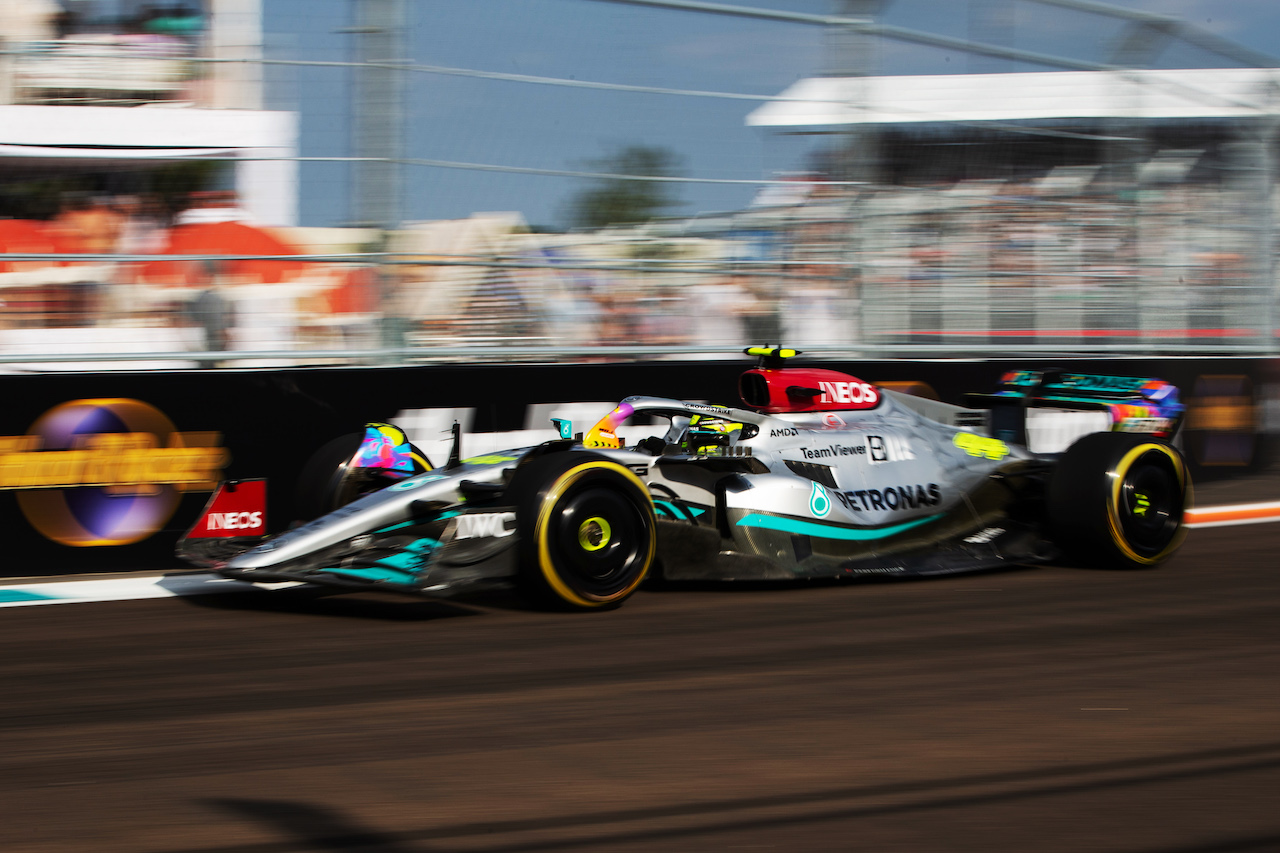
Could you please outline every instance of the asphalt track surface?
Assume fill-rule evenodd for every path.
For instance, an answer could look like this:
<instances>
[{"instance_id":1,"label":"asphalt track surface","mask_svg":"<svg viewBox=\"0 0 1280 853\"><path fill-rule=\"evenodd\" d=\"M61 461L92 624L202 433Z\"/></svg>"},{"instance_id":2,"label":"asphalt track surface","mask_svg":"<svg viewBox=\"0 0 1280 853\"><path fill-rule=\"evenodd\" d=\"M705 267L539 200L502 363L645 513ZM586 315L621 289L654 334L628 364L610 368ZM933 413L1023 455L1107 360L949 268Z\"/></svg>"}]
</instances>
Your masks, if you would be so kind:
<instances>
[{"instance_id":1,"label":"asphalt track surface","mask_svg":"<svg viewBox=\"0 0 1280 853\"><path fill-rule=\"evenodd\" d=\"M1280 524L1194 530L1180 555L1158 571L1117 572L1051 567L912 582L871 582L764 588L699 587L641 592L616 613L539 614L502 599L458 606L375 595L323 596L296 590L0 610L5 698L0 704L0 850L274 853L298 851L644 851L661 850L1074 851L1189 853L1280 850L1280 570Z\"/></svg>"}]
</instances>

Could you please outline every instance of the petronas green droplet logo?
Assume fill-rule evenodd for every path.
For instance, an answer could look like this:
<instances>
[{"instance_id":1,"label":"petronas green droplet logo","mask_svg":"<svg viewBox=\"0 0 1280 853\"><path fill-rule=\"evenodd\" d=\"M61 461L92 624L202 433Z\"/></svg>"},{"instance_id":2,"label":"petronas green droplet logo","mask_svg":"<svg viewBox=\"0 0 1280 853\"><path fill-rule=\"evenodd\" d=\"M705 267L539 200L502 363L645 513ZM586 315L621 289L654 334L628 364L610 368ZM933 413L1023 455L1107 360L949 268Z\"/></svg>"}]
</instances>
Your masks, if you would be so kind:
<instances>
[{"instance_id":1,"label":"petronas green droplet logo","mask_svg":"<svg viewBox=\"0 0 1280 853\"><path fill-rule=\"evenodd\" d=\"M810 501L810 508L813 515L817 517L826 517L829 513L831 509L831 501L822 486L814 481Z\"/></svg>"}]
</instances>

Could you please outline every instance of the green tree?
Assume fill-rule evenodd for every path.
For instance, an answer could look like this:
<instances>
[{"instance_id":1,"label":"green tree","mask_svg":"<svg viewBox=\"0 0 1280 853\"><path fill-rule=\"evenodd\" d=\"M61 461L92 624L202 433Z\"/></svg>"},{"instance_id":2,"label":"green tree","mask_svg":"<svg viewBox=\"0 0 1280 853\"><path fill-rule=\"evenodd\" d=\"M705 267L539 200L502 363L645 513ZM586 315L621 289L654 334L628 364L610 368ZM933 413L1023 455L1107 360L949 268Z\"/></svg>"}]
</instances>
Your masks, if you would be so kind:
<instances>
[{"instance_id":1,"label":"green tree","mask_svg":"<svg viewBox=\"0 0 1280 853\"><path fill-rule=\"evenodd\" d=\"M638 180L620 176L651 177L675 177L679 159L668 149L650 146L632 145L620 149L601 159L589 161L591 171L620 177L596 178L592 185L575 196L571 201L570 218L575 227L592 229L606 226L646 222L681 204L673 195L670 182Z\"/></svg>"}]
</instances>

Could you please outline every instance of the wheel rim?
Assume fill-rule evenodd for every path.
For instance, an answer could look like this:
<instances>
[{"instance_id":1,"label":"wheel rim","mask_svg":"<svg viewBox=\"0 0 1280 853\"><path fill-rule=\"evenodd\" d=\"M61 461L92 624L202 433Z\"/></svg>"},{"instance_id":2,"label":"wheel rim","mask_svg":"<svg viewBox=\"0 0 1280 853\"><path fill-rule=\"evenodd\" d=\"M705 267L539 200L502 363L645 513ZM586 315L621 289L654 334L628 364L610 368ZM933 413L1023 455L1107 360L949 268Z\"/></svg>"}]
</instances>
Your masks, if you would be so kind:
<instances>
[{"instance_id":1,"label":"wheel rim","mask_svg":"<svg viewBox=\"0 0 1280 853\"><path fill-rule=\"evenodd\" d=\"M546 533L548 556L558 575L575 592L594 600L607 600L630 589L647 564L650 535L644 512L635 502L614 488L585 485L565 493L557 504Z\"/></svg>"},{"instance_id":2,"label":"wheel rim","mask_svg":"<svg viewBox=\"0 0 1280 853\"><path fill-rule=\"evenodd\" d=\"M1173 542L1181 525L1184 499L1183 485L1168 457L1164 453L1149 452L1141 455L1124 471L1118 492L1116 509L1120 528L1126 543L1141 557L1150 558L1159 555Z\"/></svg>"},{"instance_id":3,"label":"wheel rim","mask_svg":"<svg viewBox=\"0 0 1280 853\"><path fill-rule=\"evenodd\" d=\"M578 539L580 547L589 552L600 550L608 546L611 540L612 528L606 519L597 516L586 520L579 526Z\"/></svg>"}]
</instances>

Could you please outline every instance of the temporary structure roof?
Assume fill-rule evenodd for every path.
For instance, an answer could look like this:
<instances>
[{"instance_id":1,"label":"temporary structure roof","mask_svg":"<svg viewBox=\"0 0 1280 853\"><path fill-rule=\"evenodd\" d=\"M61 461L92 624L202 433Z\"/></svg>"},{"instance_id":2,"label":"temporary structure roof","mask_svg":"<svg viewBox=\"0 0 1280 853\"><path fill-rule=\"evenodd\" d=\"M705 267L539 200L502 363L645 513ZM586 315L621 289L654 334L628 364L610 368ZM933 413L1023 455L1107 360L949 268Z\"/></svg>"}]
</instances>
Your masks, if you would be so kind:
<instances>
[{"instance_id":1,"label":"temporary structure roof","mask_svg":"<svg viewBox=\"0 0 1280 853\"><path fill-rule=\"evenodd\" d=\"M1280 114L1280 69L1230 68L1216 69L1145 70L936 75L880 77L820 77L803 79L748 115L747 125L769 127L816 127L853 124L913 124L933 122L998 122L1125 118L1134 119L1234 119Z\"/></svg>"},{"instance_id":2,"label":"temporary structure roof","mask_svg":"<svg viewBox=\"0 0 1280 853\"><path fill-rule=\"evenodd\" d=\"M290 224L296 221L297 162L289 159L297 155L297 114L279 111L204 109L170 103L164 105L129 107L27 105L0 105L0 180L25 179L33 175L58 175L79 172L138 171L180 161L235 158L236 188L244 206L258 223Z\"/></svg>"}]
</instances>

